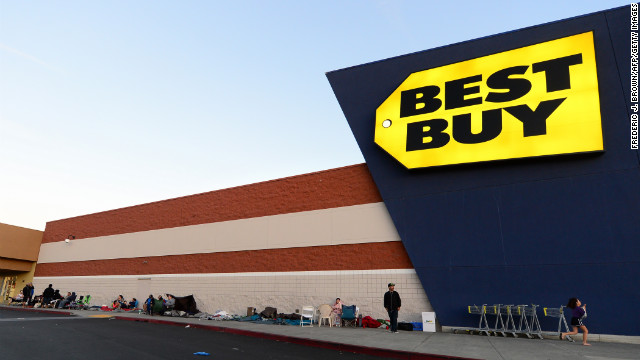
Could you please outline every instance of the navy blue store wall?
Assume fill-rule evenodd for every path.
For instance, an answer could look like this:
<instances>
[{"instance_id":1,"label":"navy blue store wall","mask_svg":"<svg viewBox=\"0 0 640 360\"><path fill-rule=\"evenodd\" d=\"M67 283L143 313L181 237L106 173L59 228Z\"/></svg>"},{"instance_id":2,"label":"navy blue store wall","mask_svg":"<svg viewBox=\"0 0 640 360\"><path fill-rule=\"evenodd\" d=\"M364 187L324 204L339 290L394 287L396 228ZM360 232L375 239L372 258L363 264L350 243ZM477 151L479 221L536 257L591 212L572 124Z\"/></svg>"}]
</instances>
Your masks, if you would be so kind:
<instances>
[{"instance_id":1,"label":"navy blue store wall","mask_svg":"<svg viewBox=\"0 0 640 360\"><path fill-rule=\"evenodd\" d=\"M569 297L577 297L587 304L589 316L586 323L592 333L640 335L640 322L634 309L640 297L640 152L630 149L630 6L609 10L331 72L327 76L420 279L442 326L476 326L477 319L466 313L466 306L474 304L536 304L555 307L566 304ZM595 45L605 152L599 153L566 155L408 170L374 143L375 110L411 73L593 30ZM557 320L544 319L540 310L543 330L557 330Z\"/></svg>"}]
</instances>

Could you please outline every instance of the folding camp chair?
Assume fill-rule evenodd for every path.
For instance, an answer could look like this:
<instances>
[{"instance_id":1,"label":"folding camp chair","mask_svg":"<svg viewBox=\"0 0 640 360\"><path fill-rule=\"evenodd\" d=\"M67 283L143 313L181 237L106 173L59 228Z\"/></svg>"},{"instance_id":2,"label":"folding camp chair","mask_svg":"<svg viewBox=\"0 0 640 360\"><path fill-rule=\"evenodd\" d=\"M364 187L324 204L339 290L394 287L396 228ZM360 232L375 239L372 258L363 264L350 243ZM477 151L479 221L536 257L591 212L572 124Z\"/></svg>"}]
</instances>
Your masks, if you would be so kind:
<instances>
[{"instance_id":1,"label":"folding camp chair","mask_svg":"<svg viewBox=\"0 0 640 360\"><path fill-rule=\"evenodd\" d=\"M343 326L350 326L357 327L357 318L358 316L357 309L356 305L349 305L351 306L342 305L342 318L341 316Z\"/></svg>"},{"instance_id":2,"label":"folding camp chair","mask_svg":"<svg viewBox=\"0 0 640 360\"><path fill-rule=\"evenodd\" d=\"M88 309L90 307L91 295L86 295L83 302L83 307L84 309Z\"/></svg>"},{"instance_id":3,"label":"folding camp chair","mask_svg":"<svg viewBox=\"0 0 640 360\"><path fill-rule=\"evenodd\" d=\"M82 302L83 303L84 296L80 295L82 296L79 296L78 300L75 300L69 304L69 309L77 310L83 308Z\"/></svg>"},{"instance_id":4,"label":"folding camp chair","mask_svg":"<svg viewBox=\"0 0 640 360\"><path fill-rule=\"evenodd\" d=\"M85 295L87 296L79 296L79 298L75 301L71 303L70 308L71 309L81 310L88 309L91 297L90 295Z\"/></svg>"}]
</instances>

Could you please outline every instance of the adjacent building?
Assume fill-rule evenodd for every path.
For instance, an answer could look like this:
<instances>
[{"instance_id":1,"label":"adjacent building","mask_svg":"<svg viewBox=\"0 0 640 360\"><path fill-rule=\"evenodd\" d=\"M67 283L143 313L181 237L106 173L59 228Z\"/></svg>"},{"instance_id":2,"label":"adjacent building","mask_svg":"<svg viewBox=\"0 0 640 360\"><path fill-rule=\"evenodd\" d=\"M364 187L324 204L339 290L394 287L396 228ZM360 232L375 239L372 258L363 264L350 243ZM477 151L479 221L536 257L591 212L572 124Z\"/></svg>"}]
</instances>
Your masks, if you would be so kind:
<instances>
[{"instance_id":1,"label":"adjacent building","mask_svg":"<svg viewBox=\"0 0 640 360\"><path fill-rule=\"evenodd\" d=\"M25 284L32 281L43 235L41 231L0 223L0 303L8 301L10 297L14 297L23 288Z\"/></svg>"}]
</instances>

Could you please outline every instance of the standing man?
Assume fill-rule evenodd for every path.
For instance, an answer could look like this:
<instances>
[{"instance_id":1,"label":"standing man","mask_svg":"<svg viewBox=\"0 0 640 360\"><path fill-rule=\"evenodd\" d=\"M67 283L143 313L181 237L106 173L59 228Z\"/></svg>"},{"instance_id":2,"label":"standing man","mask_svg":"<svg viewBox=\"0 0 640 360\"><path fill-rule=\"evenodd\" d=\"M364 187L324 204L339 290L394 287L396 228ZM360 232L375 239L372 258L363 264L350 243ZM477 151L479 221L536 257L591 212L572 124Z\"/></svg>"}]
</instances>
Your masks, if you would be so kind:
<instances>
[{"instance_id":1,"label":"standing man","mask_svg":"<svg viewBox=\"0 0 640 360\"><path fill-rule=\"evenodd\" d=\"M23 293L24 297L23 307L27 307L32 299L33 293L34 288L31 283L27 283L23 289Z\"/></svg>"},{"instance_id":2,"label":"standing man","mask_svg":"<svg viewBox=\"0 0 640 360\"><path fill-rule=\"evenodd\" d=\"M391 333L397 333L397 324L398 312L401 306L401 301L400 297L398 293L394 291L395 287L395 283L389 283L388 286L389 290L384 295L384 306L388 313L390 319L391 325L390 329Z\"/></svg>"},{"instance_id":3,"label":"standing man","mask_svg":"<svg viewBox=\"0 0 640 360\"><path fill-rule=\"evenodd\" d=\"M55 292L53 288L52 289L52 284L49 284L49 285L44 291L42 295L42 305L48 305L53 299Z\"/></svg>"}]
</instances>

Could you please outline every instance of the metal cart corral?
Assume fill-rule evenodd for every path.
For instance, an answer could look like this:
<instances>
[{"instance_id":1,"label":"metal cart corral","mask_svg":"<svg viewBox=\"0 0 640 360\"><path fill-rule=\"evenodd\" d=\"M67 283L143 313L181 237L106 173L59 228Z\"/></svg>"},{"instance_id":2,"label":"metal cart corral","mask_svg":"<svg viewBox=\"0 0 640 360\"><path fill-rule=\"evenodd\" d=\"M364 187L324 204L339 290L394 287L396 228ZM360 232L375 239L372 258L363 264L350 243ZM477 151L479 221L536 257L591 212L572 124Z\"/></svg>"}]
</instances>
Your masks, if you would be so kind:
<instances>
[{"instance_id":1,"label":"metal cart corral","mask_svg":"<svg viewBox=\"0 0 640 360\"><path fill-rule=\"evenodd\" d=\"M544 316L547 317L558 318L558 328L557 332L544 332L551 335L560 335L562 332L562 325L564 325L566 332L570 332L569 328L564 315L564 306L560 306L559 308L543 308ZM574 341L569 335L565 335L567 339L572 342Z\"/></svg>"}]
</instances>

